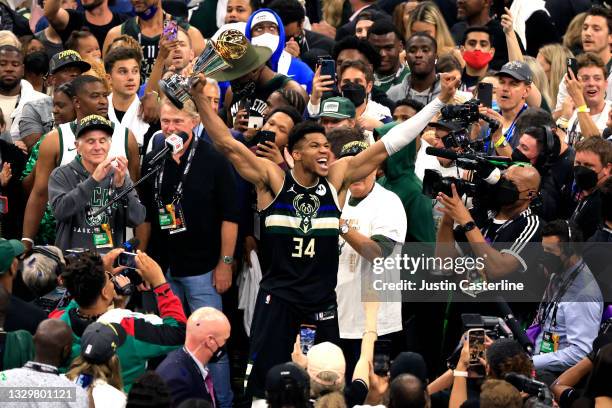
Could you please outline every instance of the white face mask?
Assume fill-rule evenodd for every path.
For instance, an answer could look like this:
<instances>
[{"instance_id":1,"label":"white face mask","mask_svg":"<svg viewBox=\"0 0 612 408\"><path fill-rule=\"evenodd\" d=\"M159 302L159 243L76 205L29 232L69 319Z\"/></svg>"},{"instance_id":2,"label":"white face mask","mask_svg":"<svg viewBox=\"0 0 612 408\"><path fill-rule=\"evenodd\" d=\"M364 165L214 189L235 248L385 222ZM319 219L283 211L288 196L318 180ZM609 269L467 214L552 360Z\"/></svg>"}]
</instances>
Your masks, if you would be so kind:
<instances>
[{"instance_id":1,"label":"white face mask","mask_svg":"<svg viewBox=\"0 0 612 408\"><path fill-rule=\"evenodd\" d=\"M274 35L269 33L265 33L257 37L253 37L251 40L252 45L263 46L269 48L273 52L275 52L279 46L280 38L278 35Z\"/></svg>"}]
</instances>

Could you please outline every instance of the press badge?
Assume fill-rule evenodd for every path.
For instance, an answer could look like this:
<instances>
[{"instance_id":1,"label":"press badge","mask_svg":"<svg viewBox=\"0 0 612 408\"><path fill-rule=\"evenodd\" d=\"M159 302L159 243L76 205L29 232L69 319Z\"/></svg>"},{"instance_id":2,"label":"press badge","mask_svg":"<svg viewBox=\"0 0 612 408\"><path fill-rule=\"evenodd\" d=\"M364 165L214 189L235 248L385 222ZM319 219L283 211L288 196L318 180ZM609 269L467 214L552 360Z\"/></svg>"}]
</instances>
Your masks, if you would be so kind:
<instances>
[{"instance_id":1,"label":"press badge","mask_svg":"<svg viewBox=\"0 0 612 408\"><path fill-rule=\"evenodd\" d=\"M109 224L102 224L102 226L94 227L93 240L94 245L96 249L109 248L113 248L113 243L111 231Z\"/></svg>"},{"instance_id":2,"label":"press badge","mask_svg":"<svg viewBox=\"0 0 612 408\"><path fill-rule=\"evenodd\" d=\"M174 217L175 223L174 227L170 229L169 234L176 234L187 230L186 225L184 213L180 201L176 201L173 205L174 209Z\"/></svg>"},{"instance_id":3,"label":"press badge","mask_svg":"<svg viewBox=\"0 0 612 408\"><path fill-rule=\"evenodd\" d=\"M168 204L165 206L160 206L158 210L158 218L160 227L162 230L176 228L176 220L175 213L174 204Z\"/></svg>"},{"instance_id":4,"label":"press badge","mask_svg":"<svg viewBox=\"0 0 612 408\"><path fill-rule=\"evenodd\" d=\"M544 331L543 333L541 346L540 349L540 353L546 353L555 352L558 350L559 336L558 334L548 331Z\"/></svg>"}]
</instances>

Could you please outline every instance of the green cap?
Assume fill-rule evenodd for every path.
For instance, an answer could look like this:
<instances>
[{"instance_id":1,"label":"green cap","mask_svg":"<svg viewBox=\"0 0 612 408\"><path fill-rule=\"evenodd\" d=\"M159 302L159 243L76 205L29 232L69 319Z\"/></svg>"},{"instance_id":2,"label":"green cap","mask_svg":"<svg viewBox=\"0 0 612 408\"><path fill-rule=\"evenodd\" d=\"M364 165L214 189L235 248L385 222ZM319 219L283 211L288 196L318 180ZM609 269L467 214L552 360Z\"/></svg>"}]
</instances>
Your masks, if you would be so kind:
<instances>
[{"instance_id":1,"label":"green cap","mask_svg":"<svg viewBox=\"0 0 612 408\"><path fill-rule=\"evenodd\" d=\"M101 116L97 115L90 115L83 118L78 124L76 134L76 138L82 137L83 133L92 130L101 130L106 132L111 137L113 133L113 123L107 119Z\"/></svg>"},{"instance_id":2,"label":"green cap","mask_svg":"<svg viewBox=\"0 0 612 408\"><path fill-rule=\"evenodd\" d=\"M317 117L324 117L340 119L354 119L356 114L355 106L348 98L342 97L333 97L325 99L322 103L320 113Z\"/></svg>"},{"instance_id":3,"label":"green cap","mask_svg":"<svg viewBox=\"0 0 612 408\"><path fill-rule=\"evenodd\" d=\"M369 147L368 143L364 141L353 141L343 145L341 150L340 157L341 158L349 156L355 156L365 150Z\"/></svg>"},{"instance_id":4,"label":"green cap","mask_svg":"<svg viewBox=\"0 0 612 408\"><path fill-rule=\"evenodd\" d=\"M20 255L25 251L25 247L20 241L12 239L8 240L1 238L0 241L0 276L9 270L14 258Z\"/></svg>"}]
</instances>

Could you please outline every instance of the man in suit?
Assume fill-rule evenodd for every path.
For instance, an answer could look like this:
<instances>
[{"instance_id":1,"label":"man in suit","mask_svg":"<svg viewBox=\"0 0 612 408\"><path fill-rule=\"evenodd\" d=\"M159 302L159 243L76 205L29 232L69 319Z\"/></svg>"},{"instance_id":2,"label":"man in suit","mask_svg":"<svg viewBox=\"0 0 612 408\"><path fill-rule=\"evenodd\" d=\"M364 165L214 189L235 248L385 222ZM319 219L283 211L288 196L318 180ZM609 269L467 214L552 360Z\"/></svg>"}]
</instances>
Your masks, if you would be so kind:
<instances>
[{"instance_id":1,"label":"man in suit","mask_svg":"<svg viewBox=\"0 0 612 408\"><path fill-rule=\"evenodd\" d=\"M230 335L230 323L223 313L211 307L202 307L193 312L187 322L185 346L169 354L155 370L166 383L171 393L173 406L177 406L183 401L191 398L204 399L216 405L213 383L207 364L218 360L225 352L225 345Z\"/></svg>"},{"instance_id":2,"label":"man in suit","mask_svg":"<svg viewBox=\"0 0 612 408\"><path fill-rule=\"evenodd\" d=\"M349 22L337 29L335 40L338 41L347 36L355 35L355 28L358 16L365 10L379 10L378 6L375 4L376 0L349 0L352 8L353 14L349 18Z\"/></svg>"}]
</instances>

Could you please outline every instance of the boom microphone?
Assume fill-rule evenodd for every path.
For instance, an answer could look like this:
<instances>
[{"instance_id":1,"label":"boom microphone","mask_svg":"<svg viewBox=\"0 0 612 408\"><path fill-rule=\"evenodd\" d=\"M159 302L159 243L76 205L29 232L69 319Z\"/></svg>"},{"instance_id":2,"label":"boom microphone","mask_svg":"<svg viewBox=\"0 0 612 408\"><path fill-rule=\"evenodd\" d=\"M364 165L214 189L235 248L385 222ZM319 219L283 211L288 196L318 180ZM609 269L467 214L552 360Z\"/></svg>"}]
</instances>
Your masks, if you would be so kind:
<instances>
[{"instance_id":1,"label":"boom microphone","mask_svg":"<svg viewBox=\"0 0 612 408\"><path fill-rule=\"evenodd\" d=\"M165 144L164 148L160 151L151 159L149 163L151 166L157 164L160 160L164 158L169 154L176 154L180 152L183 148L184 144L188 139L187 133L181 131L171 135L165 138Z\"/></svg>"},{"instance_id":2,"label":"boom microphone","mask_svg":"<svg viewBox=\"0 0 612 408\"><path fill-rule=\"evenodd\" d=\"M431 147L426 147L426 154L444 158L456 161L458 167L469 170L475 170L486 183L493 185L497 183L501 177L501 171L487 158L472 154L461 154L449 149L443 149ZM499 160L497 156L491 156L489 159L499 161L505 161L510 159L504 157Z\"/></svg>"},{"instance_id":3,"label":"boom microphone","mask_svg":"<svg viewBox=\"0 0 612 408\"><path fill-rule=\"evenodd\" d=\"M512 311L507 303L503 297L497 295L496 302L498 309L501 313L504 320L510 329L514 337L529 355L533 355L534 346L529 339L526 334L521 328L518 322L514 316Z\"/></svg>"}]
</instances>

